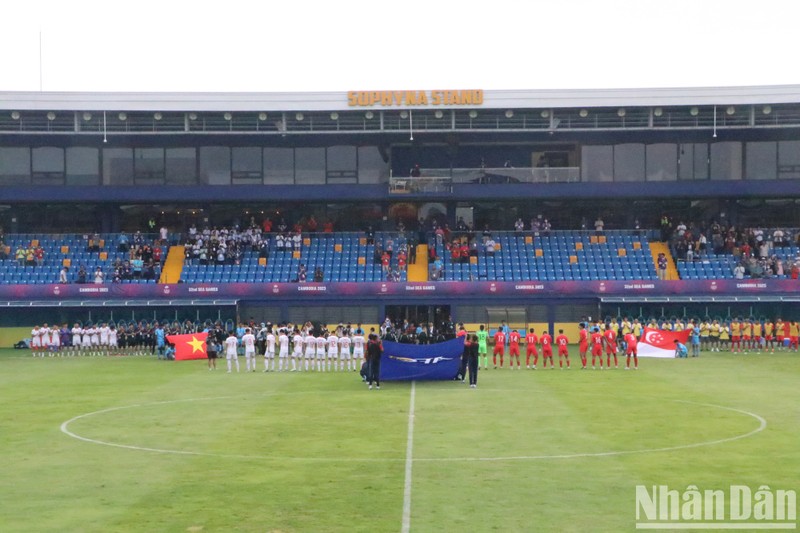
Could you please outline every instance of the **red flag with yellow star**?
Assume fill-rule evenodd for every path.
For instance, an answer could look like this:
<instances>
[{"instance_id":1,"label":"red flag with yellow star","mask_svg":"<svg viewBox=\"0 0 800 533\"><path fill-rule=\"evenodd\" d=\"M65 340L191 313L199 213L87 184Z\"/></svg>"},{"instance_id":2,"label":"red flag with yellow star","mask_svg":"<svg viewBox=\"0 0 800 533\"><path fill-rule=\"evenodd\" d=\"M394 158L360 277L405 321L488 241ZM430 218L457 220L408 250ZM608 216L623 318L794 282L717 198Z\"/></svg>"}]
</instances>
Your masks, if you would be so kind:
<instances>
[{"instance_id":1,"label":"red flag with yellow star","mask_svg":"<svg viewBox=\"0 0 800 533\"><path fill-rule=\"evenodd\" d=\"M175 360L207 359L206 341L207 337L207 332L198 333L177 335L169 335L166 337L169 342L175 345Z\"/></svg>"}]
</instances>

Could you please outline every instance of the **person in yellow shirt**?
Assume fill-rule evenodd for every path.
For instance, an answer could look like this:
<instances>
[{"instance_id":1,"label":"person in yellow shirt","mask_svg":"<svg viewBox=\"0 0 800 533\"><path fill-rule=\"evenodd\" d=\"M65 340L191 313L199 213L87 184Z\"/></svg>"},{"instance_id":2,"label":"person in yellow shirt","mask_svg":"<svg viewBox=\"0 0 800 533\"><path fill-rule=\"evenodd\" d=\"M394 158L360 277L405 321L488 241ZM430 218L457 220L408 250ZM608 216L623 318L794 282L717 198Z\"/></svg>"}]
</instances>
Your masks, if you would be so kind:
<instances>
[{"instance_id":1,"label":"person in yellow shirt","mask_svg":"<svg viewBox=\"0 0 800 533\"><path fill-rule=\"evenodd\" d=\"M632 325L628 317L624 317L621 324L622 336L626 335L632 332Z\"/></svg>"},{"instance_id":2,"label":"person in yellow shirt","mask_svg":"<svg viewBox=\"0 0 800 533\"><path fill-rule=\"evenodd\" d=\"M730 323L730 338L731 350L734 354L737 350L741 353L742 349L741 342L741 330L742 326L738 318L734 318Z\"/></svg>"},{"instance_id":3,"label":"person in yellow shirt","mask_svg":"<svg viewBox=\"0 0 800 533\"><path fill-rule=\"evenodd\" d=\"M683 331L686 329L686 325L683 321L682 319L678 318L674 323L674 331L677 332Z\"/></svg>"},{"instance_id":4,"label":"person in yellow shirt","mask_svg":"<svg viewBox=\"0 0 800 533\"><path fill-rule=\"evenodd\" d=\"M643 326L639 320L638 318L634 320L632 326L632 333L637 340L638 341L641 337L643 330Z\"/></svg>"},{"instance_id":5,"label":"person in yellow shirt","mask_svg":"<svg viewBox=\"0 0 800 533\"><path fill-rule=\"evenodd\" d=\"M701 343L701 349L704 351L709 351L710 349L709 337L710 333L710 323L707 318L699 322L700 335Z\"/></svg>"},{"instance_id":6,"label":"person in yellow shirt","mask_svg":"<svg viewBox=\"0 0 800 533\"><path fill-rule=\"evenodd\" d=\"M763 329L759 319L754 320L752 325L753 345L754 349L760 354L763 341L762 329Z\"/></svg>"},{"instance_id":7,"label":"person in yellow shirt","mask_svg":"<svg viewBox=\"0 0 800 533\"><path fill-rule=\"evenodd\" d=\"M800 345L800 325L797 320L792 320L789 325L790 340L790 344L789 348L791 351L792 347L797 353Z\"/></svg>"},{"instance_id":8,"label":"person in yellow shirt","mask_svg":"<svg viewBox=\"0 0 800 533\"><path fill-rule=\"evenodd\" d=\"M720 329L719 344L720 346L717 351L720 351L720 349L724 349L727 351L730 347L729 343L731 338L730 334L730 330L729 326L728 326L723 323L720 325Z\"/></svg>"},{"instance_id":9,"label":"person in yellow shirt","mask_svg":"<svg viewBox=\"0 0 800 533\"><path fill-rule=\"evenodd\" d=\"M675 319L664 319L661 325L661 329L669 331L673 331L673 320Z\"/></svg>"},{"instance_id":10,"label":"person in yellow shirt","mask_svg":"<svg viewBox=\"0 0 800 533\"><path fill-rule=\"evenodd\" d=\"M785 324L779 316L776 321L775 328L776 339L778 346L778 350L784 350L784 340L786 336L787 328Z\"/></svg>"},{"instance_id":11,"label":"person in yellow shirt","mask_svg":"<svg viewBox=\"0 0 800 533\"><path fill-rule=\"evenodd\" d=\"M721 330L722 326L720 325L719 320L715 319L709 326L709 335L711 350L713 353L714 351L719 352L720 350L720 338Z\"/></svg>"},{"instance_id":12,"label":"person in yellow shirt","mask_svg":"<svg viewBox=\"0 0 800 533\"><path fill-rule=\"evenodd\" d=\"M765 351L770 350L774 353L775 352L774 329L774 325L771 320L767 319L764 324L763 327L765 343Z\"/></svg>"},{"instance_id":13,"label":"person in yellow shirt","mask_svg":"<svg viewBox=\"0 0 800 533\"><path fill-rule=\"evenodd\" d=\"M752 346L752 323L750 319L745 319L742 324L742 344L744 349L744 353L748 353Z\"/></svg>"}]
</instances>

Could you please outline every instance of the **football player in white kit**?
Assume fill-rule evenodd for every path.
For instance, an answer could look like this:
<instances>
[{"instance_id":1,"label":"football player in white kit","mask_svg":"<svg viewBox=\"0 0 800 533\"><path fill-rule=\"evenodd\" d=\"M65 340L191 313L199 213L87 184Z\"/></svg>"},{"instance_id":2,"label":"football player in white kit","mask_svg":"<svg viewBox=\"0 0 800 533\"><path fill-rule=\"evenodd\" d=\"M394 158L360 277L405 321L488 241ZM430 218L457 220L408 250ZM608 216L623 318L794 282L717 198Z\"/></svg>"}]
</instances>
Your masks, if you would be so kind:
<instances>
[{"instance_id":1,"label":"football player in white kit","mask_svg":"<svg viewBox=\"0 0 800 533\"><path fill-rule=\"evenodd\" d=\"M251 333L251 329L248 327L242 337L242 342L244 347L246 362L246 372L255 372L256 368L256 357L255 344L256 340L254 335Z\"/></svg>"},{"instance_id":2,"label":"football player in white kit","mask_svg":"<svg viewBox=\"0 0 800 533\"><path fill-rule=\"evenodd\" d=\"M50 332L50 341L49 345L50 357L54 357L58 353L60 349L60 331L58 327L54 325Z\"/></svg>"},{"instance_id":3,"label":"football player in white kit","mask_svg":"<svg viewBox=\"0 0 800 533\"><path fill-rule=\"evenodd\" d=\"M265 358L264 363L265 368L264 373L270 370L275 371L275 358L276 338L271 328L270 330L269 328L266 338Z\"/></svg>"},{"instance_id":4,"label":"football player in white kit","mask_svg":"<svg viewBox=\"0 0 800 533\"><path fill-rule=\"evenodd\" d=\"M303 340L305 348L305 370L309 370L309 366L312 371L314 370L314 363L316 348L316 339L310 331L308 331Z\"/></svg>"},{"instance_id":5,"label":"football player in white kit","mask_svg":"<svg viewBox=\"0 0 800 533\"><path fill-rule=\"evenodd\" d=\"M316 338L316 347L317 371L325 371L325 365L326 349L327 339L325 335L326 332L323 330L320 334L320 336Z\"/></svg>"},{"instance_id":6,"label":"football player in white kit","mask_svg":"<svg viewBox=\"0 0 800 533\"><path fill-rule=\"evenodd\" d=\"M115 326L110 326L108 334L108 345L109 351L117 352L118 344L118 334Z\"/></svg>"},{"instance_id":7,"label":"football player in white kit","mask_svg":"<svg viewBox=\"0 0 800 533\"><path fill-rule=\"evenodd\" d=\"M81 350L83 355L91 355L91 340L92 328L89 326L82 328L82 339Z\"/></svg>"},{"instance_id":8,"label":"football player in white kit","mask_svg":"<svg viewBox=\"0 0 800 533\"><path fill-rule=\"evenodd\" d=\"M289 369L288 359L289 355L289 338L285 329L281 329L278 340L279 344L279 371L283 371L284 363L286 364L286 369Z\"/></svg>"},{"instance_id":9,"label":"football player in white kit","mask_svg":"<svg viewBox=\"0 0 800 533\"><path fill-rule=\"evenodd\" d=\"M99 333L100 327L93 327L90 331L90 338L92 350L94 355L100 355L99 346L99 339L100 341Z\"/></svg>"},{"instance_id":10,"label":"football player in white kit","mask_svg":"<svg viewBox=\"0 0 800 533\"><path fill-rule=\"evenodd\" d=\"M292 340L293 347L292 360L292 371L298 370L302 371L303 367L303 338L300 333L299 329L295 328Z\"/></svg>"},{"instance_id":11,"label":"football player in white kit","mask_svg":"<svg viewBox=\"0 0 800 533\"><path fill-rule=\"evenodd\" d=\"M50 329L47 323L44 323L40 329L39 334L41 338L41 357L45 357L45 352L50 350Z\"/></svg>"},{"instance_id":12,"label":"football player in white kit","mask_svg":"<svg viewBox=\"0 0 800 533\"><path fill-rule=\"evenodd\" d=\"M345 334L339 337L339 344L340 352L339 359L340 363L339 368L341 370L345 370L345 360L346 364L347 370L352 370L354 369L350 351L351 341L350 337Z\"/></svg>"},{"instance_id":13,"label":"football player in white kit","mask_svg":"<svg viewBox=\"0 0 800 533\"><path fill-rule=\"evenodd\" d=\"M239 371L239 364L237 352L237 347L239 342L236 336L234 331L231 331L225 341L226 351L227 366L228 368L227 372L231 374L232 368L232 361L235 361L235 365L238 373Z\"/></svg>"},{"instance_id":14,"label":"football player in white kit","mask_svg":"<svg viewBox=\"0 0 800 533\"><path fill-rule=\"evenodd\" d=\"M353 359L355 370L360 370L362 365L364 362L364 351L365 339L362 333L357 329L358 333L352 338L353 344Z\"/></svg>"},{"instance_id":15,"label":"football player in white kit","mask_svg":"<svg viewBox=\"0 0 800 533\"><path fill-rule=\"evenodd\" d=\"M108 355L109 339L109 335L110 329L106 323L102 323L100 327L97 328L99 339L99 351L101 354Z\"/></svg>"},{"instance_id":16,"label":"football player in white kit","mask_svg":"<svg viewBox=\"0 0 800 533\"><path fill-rule=\"evenodd\" d=\"M330 370L332 365L334 371L338 370L338 352L339 354L338 345L339 339L332 330L328 337L328 348L327 369Z\"/></svg>"},{"instance_id":17,"label":"football player in white kit","mask_svg":"<svg viewBox=\"0 0 800 533\"><path fill-rule=\"evenodd\" d=\"M72 333L72 345L71 350L73 354L80 351L82 335L82 329L78 323L75 324L71 331Z\"/></svg>"},{"instance_id":18,"label":"football player in white kit","mask_svg":"<svg viewBox=\"0 0 800 533\"><path fill-rule=\"evenodd\" d=\"M33 329L31 333L31 352L33 357L36 357L38 351L41 351L42 344L41 343L41 335L40 331L41 329L39 325L36 325Z\"/></svg>"}]
</instances>

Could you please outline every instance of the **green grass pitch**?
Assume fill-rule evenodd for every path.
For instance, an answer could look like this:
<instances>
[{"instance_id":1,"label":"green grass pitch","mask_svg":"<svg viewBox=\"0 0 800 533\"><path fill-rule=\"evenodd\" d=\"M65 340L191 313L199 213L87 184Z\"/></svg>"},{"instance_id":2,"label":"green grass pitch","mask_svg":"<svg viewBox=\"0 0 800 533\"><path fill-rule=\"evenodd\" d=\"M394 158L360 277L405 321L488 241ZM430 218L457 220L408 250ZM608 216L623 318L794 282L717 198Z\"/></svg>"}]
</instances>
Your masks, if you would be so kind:
<instances>
[{"instance_id":1,"label":"green grass pitch","mask_svg":"<svg viewBox=\"0 0 800 533\"><path fill-rule=\"evenodd\" d=\"M149 357L90 357L33 359L24 351L0 350L0 450L4 464L0 478L0 530L10 532L397 532L403 525L411 383L385 383L381 391L368 391L355 373L233 373L207 371L205 362L162 362ZM640 371L580 371L574 354L572 370L481 370L476 391L456 381L415 384L409 516L411 532L631 531L635 526L635 486L639 484L724 489L733 484L798 490L800 464L800 356L794 353L736 355L704 353L698 360L642 360Z\"/></svg>"}]
</instances>

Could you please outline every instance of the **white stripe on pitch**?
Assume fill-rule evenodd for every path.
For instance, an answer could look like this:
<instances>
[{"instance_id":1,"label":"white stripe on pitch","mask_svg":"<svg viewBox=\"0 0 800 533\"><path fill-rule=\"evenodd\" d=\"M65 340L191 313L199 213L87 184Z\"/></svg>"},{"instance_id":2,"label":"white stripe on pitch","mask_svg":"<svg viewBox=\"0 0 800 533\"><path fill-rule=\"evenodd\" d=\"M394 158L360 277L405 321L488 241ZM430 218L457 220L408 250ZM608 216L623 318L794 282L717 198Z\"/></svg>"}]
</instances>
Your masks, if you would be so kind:
<instances>
[{"instance_id":1,"label":"white stripe on pitch","mask_svg":"<svg viewBox=\"0 0 800 533\"><path fill-rule=\"evenodd\" d=\"M408 533L410 530L411 516L411 491L412 475L413 453L413 436L415 416L415 381L411 383L410 402L408 422L407 443L406 453L403 510L401 533Z\"/></svg>"}]
</instances>

